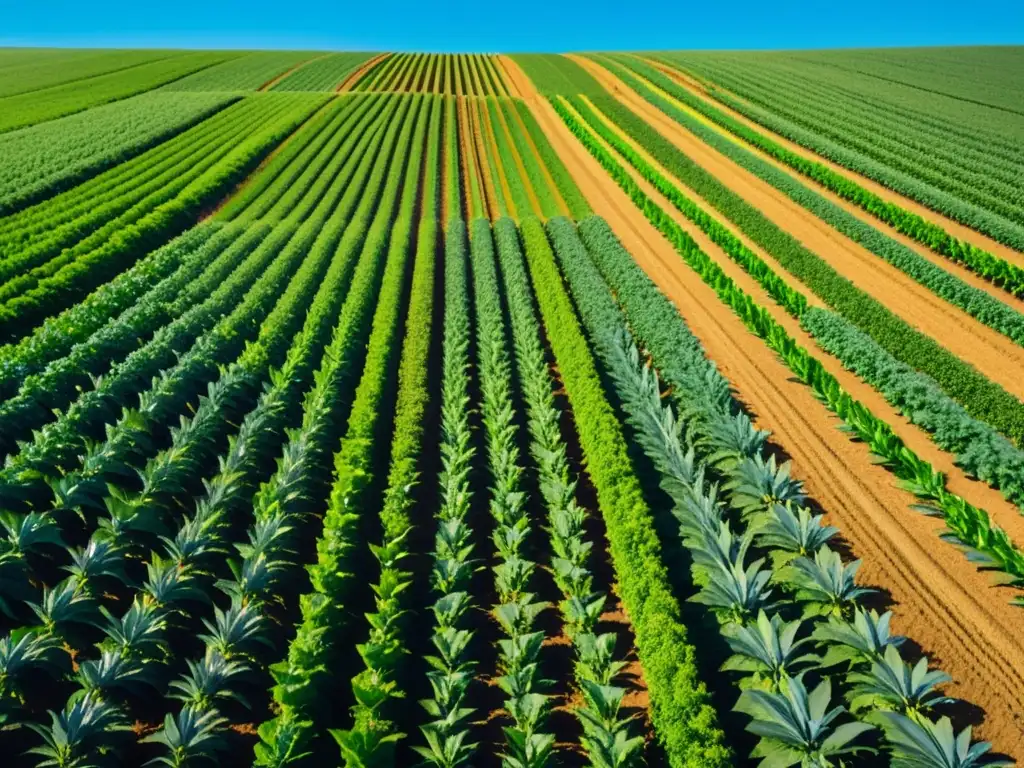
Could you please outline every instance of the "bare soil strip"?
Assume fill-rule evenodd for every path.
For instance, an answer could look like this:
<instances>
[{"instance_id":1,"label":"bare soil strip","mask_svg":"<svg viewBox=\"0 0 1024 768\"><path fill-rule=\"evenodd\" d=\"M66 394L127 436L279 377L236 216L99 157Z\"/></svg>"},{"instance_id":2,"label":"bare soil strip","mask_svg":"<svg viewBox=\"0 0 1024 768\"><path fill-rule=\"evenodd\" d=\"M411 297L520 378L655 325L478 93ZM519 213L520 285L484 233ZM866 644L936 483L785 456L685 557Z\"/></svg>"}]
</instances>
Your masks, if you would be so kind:
<instances>
[{"instance_id":1,"label":"bare soil strip","mask_svg":"<svg viewBox=\"0 0 1024 768\"><path fill-rule=\"evenodd\" d=\"M1016 297L961 265L933 251L926 246L900 233L891 226L874 217L858 206L840 197L815 181L805 176L734 135L652 84L648 84L652 91L726 139L742 147L759 158L827 199L861 221L875 228L965 282L988 293L995 298L1010 305L1019 311L1024 312L1024 299ZM1024 265L1024 256L1006 246L1002 246L1008 255L997 254L1011 262ZM825 162L823 158L811 157L814 161ZM720 106L709 98L704 100ZM889 201L902 205L900 200ZM850 180L860 183L860 178ZM979 247L987 246L973 243ZM691 88L695 96L699 95Z\"/></svg>"},{"instance_id":2,"label":"bare soil strip","mask_svg":"<svg viewBox=\"0 0 1024 768\"><path fill-rule=\"evenodd\" d=\"M335 90L340 93L351 91L364 75L381 61L391 55L387 53L382 53L373 57L361 65L341 81Z\"/></svg>"},{"instance_id":3,"label":"bare soil strip","mask_svg":"<svg viewBox=\"0 0 1024 768\"><path fill-rule=\"evenodd\" d=\"M523 94L518 87L515 79L510 73L510 67L516 67L515 63L508 57L504 55L499 55L495 57L496 67L501 76L509 95L514 98L523 99Z\"/></svg>"},{"instance_id":4,"label":"bare soil strip","mask_svg":"<svg viewBox=\"0 0 1024 768\"><path fill-rule=\"evenodd\" d=\"M699 98L703 99L746 126L767 136L787 149L805 158L821 163L837 173L860 185L888 202L893 203L941 227L955 237L970 243L1019 266L1024 266L1024 254L937 212L912 199L890 189L871 179L832 161L774 132L718 101L706 87L669 66L649 58L637 57L654 67ZM793 171L791 172L807 184L817 186L815 182ZM716 127L725 134L725 129Z\"/></svg>"},{"instance_id":5,"label":"bare soil strip","mask_svg":"<svg viewBox=\"0 0 1024 768\"><path fill-rule=\"evenodd\" d=\"M643 119L698 165L758 210L767 218L799 240L803 245L829 262L834 268L911 325L939 341L944 347L1019 398L1024 398L1024 348L966 314L863 247L843 235L777 190L708 146L639 96L608 71L590 60L570 56L589 71L613 96Z\"/></svg>"},{"instance_id":6,"label":"bare soil strip","mask_svg":"<svg viewBox=\"0 0 1024 768\"><path fill-rule=\"evenodd\" d=\"M915 498L893 486L891 475L873 462L865 445L852 442L837 429L839 424L762 342L751 335L738 319L682 260L576 139L515 64L506 60L507 71L596 213L606 219L640 265L675 302L692 330L737 390L738 397L749 407L758 426L772 431L774 441L794 460L794 474L805 482L810 495L821 505L829 523L837 525L855 557L863 558L860 580L884 589L894 611L894 630L911 637L932 660L954 678L947 692L981 708L976 736L992 741L996 750L1019 757L1024 756L1024 731L1021 727L1024 691L1024 612L1008 603L1011 591L998 588L955 548L937 541L942 524L908 508Z\"/></svg>"}]
</instances>

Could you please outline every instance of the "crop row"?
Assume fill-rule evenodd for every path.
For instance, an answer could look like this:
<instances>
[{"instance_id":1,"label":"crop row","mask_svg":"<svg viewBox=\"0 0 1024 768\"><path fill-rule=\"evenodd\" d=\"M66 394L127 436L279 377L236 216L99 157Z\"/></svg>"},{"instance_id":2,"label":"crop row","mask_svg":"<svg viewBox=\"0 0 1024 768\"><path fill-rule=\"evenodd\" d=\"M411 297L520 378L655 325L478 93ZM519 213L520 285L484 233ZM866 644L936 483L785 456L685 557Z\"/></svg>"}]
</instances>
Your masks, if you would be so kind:
<instances>
[{"instance_id":1,"label":"crop row","mask_svg":"<svg viewBox=\"0 0 1024 768\"><path fill-rule=\"evenodd\" d=\"M594 217L581 226L586 248L564 219L548 223L567 246L559 251L560 262L593 346L608 371L613 388L638 441L660 476L661 486L672 501L681 540L692 558L693 600L715 613L724 639L733 652L721 669L733 673L741 694L736 709L752 716L749 730L761 737L752 756L780 762L835 760L876 751L866 735L880 725L893 758L924 766L948 766L943 754L966 755L971 729L961 733L962 745L954 740L949 719L931 719L949 700L935 688L951 678L929 667L926 656L910 667L898 650L904 639L887 632L891 615L867 610L862 602L872 591L855 583L860 561L846 563L828 544L839 532L810 511L802 485L765 450L768 433L756 429L731 395L729 383L709 359L670 301L661 294L601 220ZM642 339L655 367L664 364L672 399L665 400L651 364L644 364L627 328ZM849 690L850 710L835 701L833 687ZM971 753L978 762L988 746L975 744Z\"/></svg>"},{"instance_id":2,"label":"crop row","mask_svg":"<svg viewBox=\"0 0 1024 768\"><path fill-rule=\"evenodd\" d=\"M685 183L779 261L781 265L842 316L859 327L896 358L933 378L974 417L986 422L1017 443L1024 439L1024 404L924 334L920 333L836 271L828 262L805 247L696 165L612 98L595 98L604 113ZM606 140L685 215L692 220L732 257L772 292L767 283L780 284L768 266L742 244L730 232L685 195L599 119L585 102L574 100L574 108L600 136ZM786 286L783 296L772 294L788 311L798 317L807 306L802 296L794 300L792 289Z\"/></svg>"},{"instance_id":3,"label":"crop row","mask_svg":"<svg viewBox=\"0 0 1024 768\"><path fill-rule=\"evenodd\" d=\"M352 620L347 615L350 598L360 590L352 581L354 557L362 562L363 529L348 503L369 504L368 489L361 481L382 448L377 437L384 432L385 399L395 359L396 336L408 262L408 236L388 241L392 223L412 225L408 217L416 199L422 152L423 104L405 101L389 125L387 143L397 148L380 154L376 175L380 199L360 212L361 229L349 244L363 251L349 302L344 306L329 360L305 406L301 430L292 434L290 450L295 451L294 471L288 472L285 460L264 491L269 511L275 498L285 511L305 517L323 511L322 524L315 546L317 561L308 568L312 589L299 599L301 618L282 661L271 668L276 684L272 692L277 715L260 727L261 744L257 746L257 765L284 765L306 748L324 748L316 739L341 716L330 692L342 686L339 663ZM311 439L329 429L341 438L330 443ZM393 151L396 172L384 175ZM413 159L402 169L406 155Z\"/></svg>"},{"instance_id":4,"label":"crop row","mask_svg":"<svg viewBox=\"0 0 1024 768\"><path fill-rule=\"evenodd\" d=\"M169 58L179 52L164 50L153 50L39 49L24 48L5 51L2 71L0 75L0 98L40 90L75 81L81 85L90 78Z\"/></svg>"},{"instance_id":5,"label":"crop row","mask_svg":"<svg viewBox=\"0 0 1024 768\"><path fill-rule=\"evenodd\" d=\"M596 633L608 600L608 592L596 586L592 567L598 562L586 537L587 511L575 502L577 479L570 469L561 429L562 413L555 403L553 378L547 362L518 231L512 221L506 218L494 224L512 333L518 386L525 402L531 454L537 470L537 481L547 514L547 529L551 556L549 568L562 599L559 604L563 629L574 649L574 675L581 702L572 710L581 727L581 745L592 765L627 767L637 765L645 742L621 708L627 689L615 683L625 665L614 632ZM542 751L535 749L534 762L541 765Z\"/></svg>"},{"instance_id":6,"label":"crop row","mask_svg":"<svg viewBox=\"0 0 1024 768\"><path fill-rule=\"evenodd\" d=\"M650 697L650 717L671 766L728 766L729 755L705 686L698 679L693 645L681 620L680 605L673 594L666 565L662 560L654 520L634 471L621 425L605 394L598 369L563 283L543 226L532 218L520 223L526 257L539 308L577 427L588 471L607 530L608 544L618 583L618 592L634 629L636 646Z\"/></svg>"},{"instance_id":7,"label":"crop row","mask_svg":"<svg viewBox=\"0 0 1024 768\"><path fill-rule=\"evenodd\" d=\"M257 51L244 54L175 81L165 86L163 90L178 91L256 91L262 89L283 74L313 58L314 54L306 52L266 51Z\"/></svg>"},{"instance_id":8,"label":"crop row","mask_svg":"<svg viewBox=\"0 0 1024 768\"><path fill-rule=\"evenodd\" d=\"M233 97L221 94L191 94L173 95L149 93L52 122L0 136L0 215L7 215L28 205L77 184L103 171L127 160L198 124L234 101Z\"/></svg>"},{"instance_id":9,"label":"crop row","mask_svg":"<svg viewBox=\"0 0 1024 768\"><path fill-rule=\"evenodd\" d=\"M177 599L189 602L215 584L209 574L209 556L238 541L239 524L224 517L252 492L275 440L281 442L280 420L295 410L295 397L308 376L343 300L347 307L346 285L366 291L366 279L355 264L391 158L391 142L334 162L343 166L340 172L327 172L324 177L338 192L325 195L297 232L259 279L265 301L279 295L282 279L301 261L301 267L271 314L255 325L238 312L253 300L252 292L220 325L224 331L210 337L209 352L217 346L236 348L259 324L258 343L249 346L217 379L206 399L200 398L194 417L170 432L170 445L146 460L140 496L129 482L107 499L119 499L123 515L122 532L127 547L148 541L146 525L137 530L129 523L180 515L181 494L193 495L212 453L224 444L224 436L214 439L209 430L225 430L234 413L241 417L242 430L228 442L227 461L196 508L195 518L184 517L166 561L155 556L149 564L173 575ZM231 602L226 611L214 606L208 634L197 637L206 650L194 657L180 634L184 614L161 600L143 600L132 605L157 605L150 618L171 626L178 660L165 670L166 655L157 646L138 644L123 649L122 671L143 663L165 683L177 671L184 674L171 684L171 695L184 703L167 717L165 728L150 738L178 757L193 757L209 748L225 724L211 708L245 680L270 625L265 619L277 611L270 596L280 588L281 547L289 546L288 519L282 519L280 505L260 506L278 487L257 498L256 518L238 570L216 586ZM117 741L117 707L134 702L129 691L134 679L114 676L109 689L91 690L54 719L65 732L83 710L96 716L95 727L74 733L77 749L94 757L105 739ZM183 375L188 369L199 374L193 350L160 383L161 388L138 415L156 425L181 409L180 399L198 383ZM259 403L254 402L260 379L270 383ZM146 455L150 449L140 444L128 450ZM359 301L373 306L373 290ZM270 370L284 361L287 370L274 374ZM347 227L353 211L361 226ZM359 349L361 342L345 339L350 349ZM278 228L288 234L295 226L287 222ZM120 623L140 618L129 612ZM254 458L243 448L260 448ZM336 401L332 398L322 403L330 410Z\"/></svg>"},{"instance_id":10,"label":"crop row","mask_svg":"<svg viewBox=\"0 0 1024 768\"><path fill-rule=\"evenodd\" d=\"M566 123L651 221L669 240L687 263L709 284L755 334L763 338L805 384L810 386L827 407L846 421L854 435L865 442L896 476L946 522L951 537L1018 581L1024 576L1024 556L1003 531L992 524L986 512L971 505L946 489L944 476L910 450L888 425L851 397L814 357L796 343L784 328L735 284L664 211L646 196L629 174L593 137L559 101L554 104ZM806 299L790 288L753 254L741 246L730 248L726 242L725 250L751 273L787 311L799 317L806 309Z\"/></svg>"},{"instance_id":11,"label":"crop row","mask_svg":"<svg viewBox=\"0 0 1024 768\"><path fill-rule=\"evenodd\" d=\"M336 53L322 56L308 62L284 77L269 89L273 91L334 91L353 72L371 58L372 54L366 53Z\"/></svg>"},{"instance_id":12,"label":"crop row","mask_svg":"<svg viewBox=\"0 0 1024 768\"><path fill-rule=\"evenodd\" d=\"M857 361L867 354L877 360L889 360L900 365L903 372L914 371L913 379L903 378L903 395L890 387L882 389L883 396L906 411L907 384L912 380L919 385L925 383L943 397L930 408L916 412L915 421L925 427L939 446L957 454L958 461L969 474L999 489L1007 498L1019 500L1019 482L1015 476L1019 462L1017 447L999 434L991 425L952 400L928 372L919 373L889 351L891 345L884 346L878 343L876 334L835 334L840 315L833 315L834 321L827 324L804 322L804 328L813 335L819 330L830 338L822 343L823 348L837 356L847 367L868 372ZM613 134L605 130L603 135L624 153L674 204L715 240L725 252L754 277L786 311L802 321L807 318L810 311L805 297L788 286L760 259L705 213ZM985 440L970 444L954 434L959 430L964 430L976 437L985 436ZM862 323L853 322L847 317L842 322L866 330ZM880 382L877 376L864 378L877 388ZM1012 561L1017 558L1011 551L1002 555ZM946 415L942 421L935 419L940 412Z\"/></svg>"},{"instance_id":13,"label":"crop row","mask_svg":"<svg viewBox=\"0 0 1024 768\"><path fill-rule=\"evenodd\" d=\"M742 81L734 77L723 78L717 71L713 77L728 88L761 105L753 106L718 89L713 95L720 102L769 129L829 159L866 176L937 211L1019 250L1024 249L1024 226L1005 217L1009 213L1019 218L1020 213L998 204L992 195L974 191L976 185L952 179L957 149L949 160L941 160L926 152L918 152L914 161L908 161L908 148L900 141L887 148L876 138L888 132L885 122L893 124L891 118L880 115L872 126L850 126L852 115L863 114L862 110L843 106L844 96L837 97L827 95L808 97L802 93L808 88L800 85L800 91L781 94L772 93L779 84L753 83L747 80L750 73L744 73ZM913 133L912 121L904 119L898 123L900 134ZM924 146L934 147L936 139L930 137L922 140ZM995 204L1000 212L995 214L981 204ZM992 159L990 151L986 155L986 167L990 166ZM976 175L982 166L976 165L973 170ZM958 148L963 140L958 137L956 141Z\"/></svg>"},{"instance_id":14,"label":"crop row","mask_svg":"<svg viewBox=\"0 0 1024 768\"><path fill-rule=\"evenodd\" d=\"M0 322L8 336L35 323L79 298L97 285L110 279L132 264L145 251L161 243L193 223L201 209L229 189L255 167L270 150L307 118L320 103L304 100L288 105L276 115L271 112L259 130L237 144L227 146L212 158L192 165L190 173L181 173L181 182L156 191L121 215L115 215L89 236L32 269L21 271L2 286L4 301L0 306ZM36 252L8 258L9 263L40 257L51 247L43 243Z\"/></svg>"},{"instance_id":15,"label":"crop row","mask_svg":"<svg viewBox=\"0 0 1024 768\"><path fill-rule=\"evenodd\" d=\"M197 51L155 60L125 69L95 76L85 82L68 82L47 88L0 99L0 133L68 115L147 91L230 59L235 55L227 52L201 52Z\"/></svg>"},{"instance_id":16,"label":"crop row","mask_svg":"<svg viewBox=\"0 0 1024 768\"><path fill-rule=\"evenodd\" d=\"M460 95L487 96L508 96L508 89L494 56L475 54L393 54L384 59L362 77L356 85L356 90L414 92L427 92Z\"/></svg>"},{"instance_id":17,"label":"crop row","mask_svg":"<svg viewBox=\"0 0 1024 768\"><path fill-rule=\"evenodd\" d=\"M642 76L662 90L749 143L895 228L900 233L965 266L1019 297L1024 291L1024 270L969 243L955 238L939 226L884 199L827 166L789 150L758 131L754 130L681 87L655 68L633 57L616 56L610 59ZM712 129L708 129L618 67L618 74L642 96L702 139L793 198L839 229L962 308L971 307L970 297L958 298L963 291L959 284L954 286L925 260L888 239L881 240L866 227L855 224L851 217L836 206L824 205L819 197L800 186L794 186L768 164L754 161L751 155Z\"/></svg>"}]
</instances>

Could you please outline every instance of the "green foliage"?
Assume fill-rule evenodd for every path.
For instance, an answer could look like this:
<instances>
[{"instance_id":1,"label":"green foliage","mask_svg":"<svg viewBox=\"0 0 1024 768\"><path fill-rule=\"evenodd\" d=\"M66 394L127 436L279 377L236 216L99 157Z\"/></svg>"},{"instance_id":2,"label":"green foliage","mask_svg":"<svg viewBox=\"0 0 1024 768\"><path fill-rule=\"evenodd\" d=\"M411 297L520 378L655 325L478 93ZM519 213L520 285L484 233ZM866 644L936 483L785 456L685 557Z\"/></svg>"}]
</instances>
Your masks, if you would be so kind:
<instances>
[{"instance_id":1,"label":"green foliage","mask_svg":"<svg viewBox=\"0 0 1024 768\"><path fill-rule=\"evenodd\" d=\"M628 457L623 431L604 393L594 361L565 288L543 227L533 219L522 222L521 228L527 261L539 308L577 424L590 478L597 490L599 506L606 525L611 555L619 582L619 593L633 623L638 651L650 694L652 722L673 766L700 766L727 765L730 757L704 685L698 679L692 644L680 617L679 604L672 594L652 519ZM552 239L558 253L566 247L553 232ZM577 302L584 299L574 291ZM582 309L585 318L590 310Z\"/></svg>"},{"instance_id":2,"label":"green foliage","mask_svg":"<svg viewBox=\"0 0 1024 768\"><path fill-rule=\"evenodd\" d=\"M745 67L714 60L713 56L702 61L677 55L659 58L674 67L681 66L712 82L710 90L715 99L741 114L839 164L863 174L900 193L1019 250L1024 248L1021 207L1013 180L1019 172L1018 136L1009 113L976 106L979 92L993 83L980 82L971 57L958 50L955 56L940 53L932 63L915 72L903 66L879 78L863 71L876 67L893 67L892 61L818 66L798 62L796 67L755 55ZM937 97L950 82L949 73L956 67L966 67L958 83L969 95L968 99ZM1015 98L1013 88L995 86L996 98ZM907 78L930 81L924 89L902 85ZM1017 64L1007 62L1008 72Z\"/></svg>"},{"instance_id":3,"label":"green foliage","mask_svg":"<svg viewBox=\"0 0 1024 768\"><path fill-rule=\"evenodd\" d=\"M825 165L792 151L694 95L654 67L633 56L613 55L598 60L612 61L633 71L665 92L775 159L781 161L842 198L853 203L903 234L979 274L1016 295L1024 293L1024 269L951 235L941 227L879 196ZM964 285L893 241L883 237L810 190L794 182L768 164L757 160L741 147L677 108L620 67L614 70L642 96L691 131L785 193L899 268L967 311L975 311L975 306L967 297L979 298L973 291L964 291Z\"/></svg>"}]
</instances>

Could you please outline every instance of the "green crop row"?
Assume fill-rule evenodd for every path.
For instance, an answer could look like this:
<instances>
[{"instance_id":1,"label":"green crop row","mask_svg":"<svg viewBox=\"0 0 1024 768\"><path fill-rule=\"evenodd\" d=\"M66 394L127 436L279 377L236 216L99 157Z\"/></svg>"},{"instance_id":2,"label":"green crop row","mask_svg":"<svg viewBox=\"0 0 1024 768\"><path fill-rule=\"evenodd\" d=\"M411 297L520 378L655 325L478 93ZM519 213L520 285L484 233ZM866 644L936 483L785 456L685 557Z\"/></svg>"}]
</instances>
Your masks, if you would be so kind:
<instances>
[{"instance_id":1,"label":"green crop row","mask_svg":"<svg viewBox=\"0 0 1024 768\"><path fill-rule=\"evenodd\" d=\"M507 217L494 224L514 346L516 376L526 409L530 448L547 517L547 530L551 552L550 571L563 598L559 605L564 631L574 646L574 668L580 703L572 708L581 728L580 744L593 765L629 768L640 763L644 742L621 709L626 688L615 683L624 664L615 633L595 634L609 595L594 584L592 543L584 539L587 510L576 503L577 478L569 466L565 444L561 431L562 411L555 405L555 383L546 357L527 270L515 224Z\"/></svg>"},{"instance_id":2,"label":"green crop row","mask_svg":"<svg viewBox=\"0 0 1024 768\"><path fill-rule=\"evenodd\" d=\"M920 333L836 271L826 260L817 256L696 165L611 97L593 97L599 108L691 188L779 261L781 265L836 311L870 335L881 346L903 362L931 376L974 417L987 422L1018 444L1024 440L1024 404L927 336ZM752 264L763 274L771 270L727 230L682 193L676 185L666 179L623 140L605 127L584 102L575 100L574 107L595 130L695 223L741 265ZM778 289L772 296L797 317L802 311L794 311L790 295L780 297Z\"/></svg>"},{"instance_id":3,"label":"green crop row","mask_svg":"<svg viewBox=\"0 0 1024 768\"><path fill-rule=\"evenodd\" d=\"M470 729L467 722L476 710L467 705L467 693L475 668L467 627L473 601L469 588L474 568L470 504L473 492L469 478L475 453L470 422L471 340L470 300L467 269L469 247L466 227L461 218L452 218L446 229L444 259L444 306L441 372L440 472L437 479L439 499L435 515L437 526L431 558L431 593L437 597L431 605L431 642L436 653L425 657L432 697L420 701L429 719L419 727L426 744L413 747L429 764L444 768L455 768L471 759L476 745L466 741Z\"/></svg>"},{"instance_id":4,"label":"green crop row","mask_svg":"<svg viewBox=\"0 0 1024 768\"><path fill-rule=\"evenodd\" d=\"M853 203L903 234L962 265L1018 296L1024 291L1024 270L948 233L941 227L884 199L822 163L804 157L714 107L711 103L695 96L656 69L637 58L617 55L610 58L642 76L662 90L772 157L784 163L844 199ZM685 119L685 113L647 89L638 90L640 94L692 131L700 124L697 120ZM711 133L704 129L699 134L703 138ZM713 144L720 149L720 142Z\"/></svg>"},{"instance_id":5,"label":"green crop row","mask_svg":"<svg viewBox=\"0 0 1024 768\"><path fill-rule=\"evenodd\" d=\"M306 102L294 106L253 136L234 147L205 173L190 181L171 199L159 203L124 228L115 218L116 231L107 233L102 230L98 240L86 240L49 261L38 275L22 275L16 281L28 280L25 287L0 304L0 328L9 336L75 301L97 285L110 279L137 260L145 251L163 242L193 222L201 209L229 189L255 167L272 148L306 119L318 104Z\"/></svg>"},{"instance_id":6,"label":"green crop row","mask_svg":"<svg viewBox=\"0 0 1024 768\"><path fill-rule=\"evenodd\" d=\"M532 146L515 109L513 102L509 99L500 99L498 104L505 124L524 166L527 179L532 188L540 206L539 214L548 219L561 213L555 191L551 188L537 155Z\"/></svg>"},{"instance_id":7,"label":"green crop row","mask_svg":"<svg viewBox=\"0 0 1024 768\"><path fill-rule=\"evenodd\" d=\"M327 689L339 686L334 664L346 624L342 614L353 587L350 581L352 550L361 538L353 505L372 504L367 493L388 407L381 400L386 397L397 358L396 339L405 287L412 212L416 201L425 125L420 100L402 99L398 113L390 123L368 185L374 192L364 197L355 216L360 226L345 233L342 247L361 248L360 264L352 284L351 299L343 306L337 344L331 355L336 362L322 386L335 395L324 403L327 419L337 401L337 389L363 371L355 390L346 428L335 456L323 526L316 544L317 562L309 568L312 590L301 597L301 621L283 660L271 668L277 683L272 692L278 715L260 727L261 743L257 748L257 765L282 765L329 722L331 710L322 705Z\"/></svg>"},{"instance_id":8,"label":"green crop row","mask_svg":"<svg viewBox=\"0 0 1024 768\"><path fill-rule=\"evenodd\" d=\"M352 73L372 57L372 53L355 53L347 52L322 56L307 63L294 72L284 77L269 90L275 91L334 91Z\"/></svg>"},{"instance_id":9,"label":"green crop row","mask_svg":"<svg viewBox=\"0 0 1024 768\"><path fill-rule=\"evenodd\" d=\"M969 171L955 169L969 141L959 138L948 139L952 129L945 127L920 139L920 144L914 160L907 159L913 152L905 139L921 131L921 119L899 116L895 120L873 105L866 110L850 103L851 97L827 87L821 94L809 95L810 87L805 83L791 85L778 81L755 83L745 73L740 81L733 76L723 80L716 71L715 80L744 98L736 98L721 90L714 90L716 100L772 131L854 171L858 172L955 220L1019 250L1024 249L1024 232L1021 225L989 210L977 200L993 204L999 197L977 193L985 185L976 183L983 167L975 163L973 182L959 181L950 175ZM945 138L952 159L936 159L934 150ZM975 149L986 154L986 168L993 162L992 146ZM858 117L876 111L869 125L856 125ZM784 94L771 94L781 86ZM883 111L891 113L892 107L887 104Z\"/></svg>"},{"instance_id":10,"label":"green crop row","mask_svg":"<svg viewBox=\"0 0 1024 768\"><path fill-rule=\"evenodd\" d=\"M973 551L976 556L1018 580L1024 577L1024 555L1002 530L992 524L987 513L946 490L944 476L913 453L884 421L879 419L842 389L837 380L812 356L797 344L767 310L757 304L731 280L711 258L701 250L694 240L645 194L622 167L559 102L556 108L573 131L651 221L673 245L683 258L719 295L755 334L761 337L831 410L845 420L855 435L866 442L870 448L907 487L945 520L951 536ZM775 299L798 317L804 311L798 307L802 296L788 288L772 272L765 288L776 287Z\"/></svg>"},{"instance_id":11,"label":"green crop row","mask_svg":"<svg viewBox=\"0 0 1024 768\"><path fill-rule=\"evenodd\" d=\"M70 82L0 99L0 133L68 115L147 91L232 58L235 54L227 52L201 52L197 51L155 60L121 70L93 76L86 83Z\"/></svg>"},{"instance_id":12,"label":"green crop row","mask_svg":"<svg viewBox=\"0 0 1024 768\"><path fill-rule=\"evenodd\" d=\"M650 696L650 714L655 730L672 766L729 766L731 760L706 689L698 678L693 646L681 621L680 607L671 590L652 516L632 467L623 431L601 385L600 376L564 286L543 226L530 218L521 223L527 261L538 304L577 425L589 475L595 487L623 603L634 630L638 654Z\"/></svg>"},{"instance_id":13,"label":"green crop row","mask_svg":"<svg viewBox=\"0 0 1024 768\"><path fill-rule=\"evenodd\" d=\"M417 189L414 180L422 171L423 189L411 288L404 325L404 342L398 341L402 296L397 295L393 310L392 347L401 346L393 424L388 431L378 427L374 440L380 445L386 442L385 434L391 436L390 464L383 499L371 499L358 489L373 486L373 467L361 467L359 479L350 482L343 495L350 511L379 507L380 544L370 546L380 570L373 588L375 611L367 614L368 636L356 646L364 666L351 681L354 699L351 729L332 730L346 765L356 768L366 765L394 765L394 748L401 736L394 721L400 699L404 698L403 675L412 627L407 614L412 576L405 561L411 552L407 540L413 527L411 512L414 502L429 399L428 373L434 305L439 181L441 98L427 97L415 140L416 146L399 217L392 231L392 246L411 250L412 224ZM362 381L348 429L351 435L363 389ZM375 414L388 409L379 400L371 406ZM423 152L423 127L429 123L426 148ZM373 360L372 338L367 370ZM374 317L374 333L382 316ZM345 455L348 434L339 455ZM384 305L383 293L378 313Z\"/></svg>"},{"instance_id":14,"label":"green crop row","mask_svg":"<svg viewBox=\"0 0 1024 768\"><path fill-rule=\"evenodd\" d=\"M551 145L547 137L541 129L526 103L520 100L514 100L514 106L534 145L541 160L548 169L563 200L566 204L572 217L581 220L592 212L574 179Z\"/></svg>"},{"instance_id":15,"label":"green crop row","mask_svg":"<svg viewBox=\"0 0 1024 768\"><path fill-rule=\"evenodd\" d=\"M732 395L728 381L715 367L670 301L660 293L600 218L586 221L583 247L569 222L557 219L548 225L570 244L558 254L592 342L610 374L611 383L639 442L661 478L661 486L672 501L682 543L692 557L693 582L698 591L689 600L703 604L716 615L724 639L733 652L721 671L747 673L736 681L741 693L736 709L754 718L748 729L762 737L751 756L780 761L878 752L866 735L880 725L895 759L917 757L921 766L943 768L947 763L921 744L936 736L944 754L956 743L948 720L933 722L934 706L943 700L934 687L951 679L920 657L912 668L898 652L903 639L887 633L890 616L866 610L862 600L874 590L858 586L855 577L861 561L846 563L828 544L839 532L809 510L802 484L791 477L788 463L779 466L766 449L768 433L757 429ZM664 363L673 373L665 377L678 408L664 400L655 367ZM644 364L630 336L629 327L652 344L646 348L654 363ZM829 702L836 681L850 689L849 708ZM881 680L912 679L914 691L882 690ZM813 708L806 706L807 689L816 678ZM806 727L829 711L813 736ZM979 759L988 749L980 743L971 749ZM911 733L917 743L908 747L901 734ZM796 727L785 733L777 727L785 721ZM961 733L960 740L970 742L970 728ZM845 677L834 668L847 661ZM836 725L834 721L852 717L857 721ZM812 646L824 654L808 653Z\"/></svg>"},{"instance_id":16,"label":"green crop row","mask_svg":"<svg viewBox=\"0 0 1024 768\"><path fill-rule=\"evenodd\" d=\"M500 108L495 99L487 98L485 102L487 115L495 141L497 156L501 166L500 175L504 177L508 185L511 197L510 203L519 216L525 216L533 212L533 207L526 185L530 182L521 175L516 159L515 151L510 141Z\"/></svg>"},{"instance_id":17,"label":"green crop row","mask_svg":"<svg viewBox=\"0 0 1024 768\"><path fill-rule=\"evenodd\" d=\"M59 120L0 136L0 215L8 215L29 205L82 182L137 155L198 124L235 101L238 97L222 94L174 94L148 93Z\"/></svg>"}]
</instances>

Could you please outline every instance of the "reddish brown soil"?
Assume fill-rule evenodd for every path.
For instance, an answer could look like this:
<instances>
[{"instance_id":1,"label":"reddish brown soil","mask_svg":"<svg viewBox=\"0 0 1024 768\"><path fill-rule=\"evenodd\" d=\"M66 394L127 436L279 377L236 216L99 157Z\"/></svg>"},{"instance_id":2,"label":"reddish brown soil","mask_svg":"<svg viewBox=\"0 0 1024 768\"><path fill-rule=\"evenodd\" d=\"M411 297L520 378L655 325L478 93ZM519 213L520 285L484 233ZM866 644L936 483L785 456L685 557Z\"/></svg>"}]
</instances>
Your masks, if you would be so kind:
<instances>
[{"instance_id":1,"label":"reddish brown soil","mask_svg":"<svg viewBox=\"0 0 1024 768\"><path fill-rule=\"evenodd\" d=\"M1017 756L1024 755L1022 720L1024 688L1024 613L1008 603L1014 592L996 586L954 547L938 540L942 524L908 508L915 498L893 486L892 476L873 461L865 445L852 442L836 428L840 425L759 339L750 334L738 319L682 260L574 137L513 61L504 60L505 67L596 213L604 217L636 259L680 309L684 319L737 390L737 397L750 409L758 426L772 431L774 440L794 461L794 474L804 481L811 496L821 505L829 522L838 526L854 557L863 559L859 580L884 590L895 614L894 629L911 637L932 660L955 679L947 691L979 708L976 736L992 741L996 750Z\"/></svg>"},{"instance_id":2,"label":"reddish brown soil","mask_svg":"<svg viewBox=\"0 0 1024 768\"><path fill-rule=\"evenodd\" d=\"M655 61L638 57L656 68L695 95L713 104L716 108L802 157L821 163L837 173L851 180L887 201L895 204L941 227L955 237L970 243L1008 261L1024 266L1024 254L939 213L878 183L871 179L834 162L778 134L735 111L730 107L716 100L705 86L673 68ZM801 177L807 184L815 184L805 177Z\"/></svg>"},{"instance_id":3,"label":"reddish brown soil","mask_svg":"<svg viewBox=\"0 0 1024 768\"><path fill-rule=\"evenodd\" d=\"M636 94L612 74L589 59L570 57L583 66L614 96L645 120L697 164L762 213L767 218L791 234L810 250L826 259L834 268L914 327L938 340L944 347L1019 398L1024 398L1024 348L967 315L877 256L840 233L774 188L712 149Z\"/></svg>"}]
</instances>

